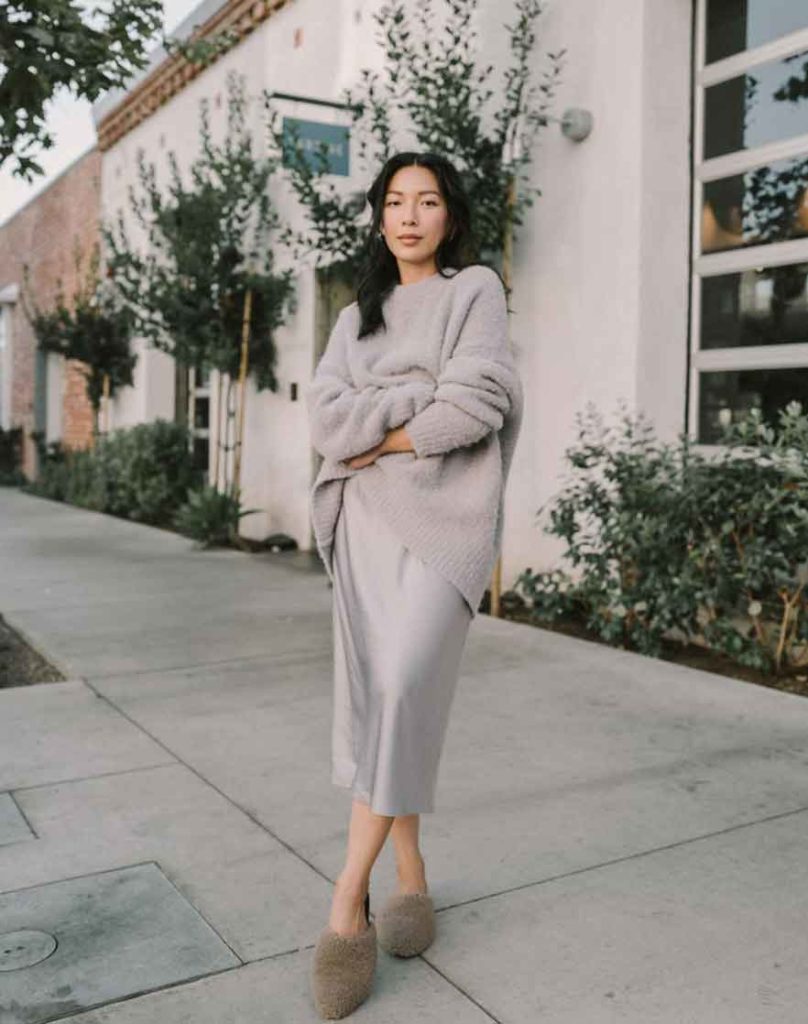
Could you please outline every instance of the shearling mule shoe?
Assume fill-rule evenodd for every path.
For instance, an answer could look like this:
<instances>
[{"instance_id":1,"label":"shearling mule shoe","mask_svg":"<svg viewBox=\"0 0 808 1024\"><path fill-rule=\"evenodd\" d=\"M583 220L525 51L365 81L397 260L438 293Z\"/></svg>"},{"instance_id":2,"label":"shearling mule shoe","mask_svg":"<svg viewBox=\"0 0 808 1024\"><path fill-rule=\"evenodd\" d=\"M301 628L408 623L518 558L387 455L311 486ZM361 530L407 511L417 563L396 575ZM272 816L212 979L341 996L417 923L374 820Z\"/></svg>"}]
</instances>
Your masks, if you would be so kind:
<instances>
[{"instance_id":1,"label":"shearling mule shoe","mask_svg":"<svg viewBox=\"0 0 808 1024\"><path fill-rule=\"evenodd\" d=\"M379 943L386 952L401 957L411 957L423 952L432 942L435 936L435 916L433 903L429 893L412 893L408 894L396 894L389 898L375 918Z\"/></svg>"},{"instance_id":2,"label":"shearling mule shoe","mask_svg":"<svg viewBox=\"0 0 808 1024\"><path fill-rule=\"evenodd\" d=\"M321 931L314 952L311 977L311 986L316 1008L322 1019L337 1019L347 1016L365 1000L371 991L377 957L377 934L375 925L369 920L369 892L365 899L365 913L367 927L357 935L344 936L336 932L328 925Z\"/></svg>"}]
</instances>

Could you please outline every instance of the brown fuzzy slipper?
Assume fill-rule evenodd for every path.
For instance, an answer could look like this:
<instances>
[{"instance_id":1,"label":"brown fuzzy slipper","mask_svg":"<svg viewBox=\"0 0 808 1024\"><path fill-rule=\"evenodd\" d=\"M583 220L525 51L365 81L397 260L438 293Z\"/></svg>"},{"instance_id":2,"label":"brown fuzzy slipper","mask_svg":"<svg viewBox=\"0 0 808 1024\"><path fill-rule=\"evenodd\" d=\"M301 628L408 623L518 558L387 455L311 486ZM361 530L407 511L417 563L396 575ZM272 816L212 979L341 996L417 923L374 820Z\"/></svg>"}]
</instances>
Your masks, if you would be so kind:
<instances>
[{"instance_id":1,"label":"brown fuzzy slipper","mask_svg":"<svg viewBox=\"0 0 808 1024\"><path fill-rule=\"evenodd\" d=\"M375 924L369 922L369 899L365 901L367 926L359 935L343 936L327 925L320 933L314 952L311 974L311 988L316 1008L322 1019L337 1019L347 1016L367 998L371 991L377 957L377 936Z\"/></svg>"},{"instance_id":2,"label":"brown fuzzy slipper","mask_svg":"<svg viewBox=\"0 0 808 1024\"><path fill-rule=\"evenodd\" d=\"M412 893L410 894L396 894L389 898L375 919L379 943L386 952L401 957L411 957L423 952L433 941L436 929L434 908L430 893Z\"/></svg>"}]
</instances>

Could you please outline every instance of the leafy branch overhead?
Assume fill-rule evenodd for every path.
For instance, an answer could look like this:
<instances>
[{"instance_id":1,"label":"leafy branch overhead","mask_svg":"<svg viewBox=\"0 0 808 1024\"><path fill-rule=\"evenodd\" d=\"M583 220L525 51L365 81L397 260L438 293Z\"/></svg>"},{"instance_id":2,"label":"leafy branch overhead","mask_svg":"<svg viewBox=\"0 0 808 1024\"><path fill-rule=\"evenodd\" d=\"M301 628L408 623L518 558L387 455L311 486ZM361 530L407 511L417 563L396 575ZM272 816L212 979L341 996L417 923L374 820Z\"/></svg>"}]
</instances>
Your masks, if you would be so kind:
<instances>
[{"instance_id":1,"label":"leafy branch overhead","mask_svg":"<svg viewBox=\"0 0 808 1024\"><path fill-rule=\"evenodd\" d=\"M34 157L37 152L54 147L54 139L46 125L45 106L59 90L68 89L76 95L91 101L113 88L125 85L134 73L146 66L148 46L162 26L162 0L113 0L89 12L75 0L4 0L0 9L0 167L10 160L12 173L29 181L44 170Z\"/></svg>"},{"instance_id":2,"label":"leafy branch overhead","mask_svg":"<svg viewBox=\"0 0 808 1024\"><path fill-rule=\"evenodd\" d=\"M395 137L399 128L414 136L420 149L441 151L454 161L463 179L471 201L474 234L482 252L500 253L508 224L522 225L524 211L542 191L532 186L523 170L529 163L537 130L546 125L565 50L547 54L549 66L538 82L532 81L536 19L542 11L541 0L514 0L515 21L507 28L512 61L504 71L501 89L491 87L494 64L478 67L474 56L478 42L473 22L479 0L442 0L445 17L436 29L433 0L422 0L415 16L408 14L401 0L384 4L374 16L380 31L377 38L385 56L383 72L362 69L358 86L343 91L344 107L349 117L358 163L366 172L381 165L399 147ZM270 139L279 153L285 154L291 185L308 216L308 231L285 230L281 240L295 248L295 257L314 251L323 262L359 262L364 231L356 222L365 205L364 193L343 193L326 177L326 143L321 144L315 160L308 162L299 144L290 148L270 93L264 93ZM513 201L509 203L510 182L517 184ZM497 106L487 111L493 97Z\"/></svg>"}]
</instances>

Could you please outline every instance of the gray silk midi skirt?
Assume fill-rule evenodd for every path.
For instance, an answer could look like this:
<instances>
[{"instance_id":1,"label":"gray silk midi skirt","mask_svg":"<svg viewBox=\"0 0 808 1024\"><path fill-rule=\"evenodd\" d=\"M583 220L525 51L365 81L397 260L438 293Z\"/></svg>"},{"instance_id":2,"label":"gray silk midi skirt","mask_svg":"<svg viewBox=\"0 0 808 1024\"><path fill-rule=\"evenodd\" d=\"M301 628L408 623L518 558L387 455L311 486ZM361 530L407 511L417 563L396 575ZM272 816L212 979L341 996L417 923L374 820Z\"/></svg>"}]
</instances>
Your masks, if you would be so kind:
<instances>
[{"instance_id":1,"label":"gray silk midi skirt","mask_svg":"<svg viewBox=\"0 0 808 1024\"><path fill-rule=\"evenodd\" d=\"M450 710L458 678L460 662L472 615L460 590L406 548L363 492L360 472L345 480L332 551L334 676L332 742L332 784L348 788L377 814L391 816L434 811L436 779Z\"/></svg>"}]
</instances>

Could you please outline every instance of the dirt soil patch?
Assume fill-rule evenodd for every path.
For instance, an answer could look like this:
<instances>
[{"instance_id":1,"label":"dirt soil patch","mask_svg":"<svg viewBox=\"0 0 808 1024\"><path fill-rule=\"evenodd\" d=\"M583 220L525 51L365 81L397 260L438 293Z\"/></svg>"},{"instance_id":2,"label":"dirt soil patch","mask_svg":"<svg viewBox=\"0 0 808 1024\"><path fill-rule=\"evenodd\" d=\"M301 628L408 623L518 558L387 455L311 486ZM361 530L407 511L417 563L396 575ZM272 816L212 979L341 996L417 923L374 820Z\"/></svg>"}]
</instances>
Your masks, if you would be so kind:
<instances>
[{"instance_id":1,"label":"dirt soil patch","mask_svg":"<svg viewBox=\"0 0 808 1024\"><path fill-rule=\"evenodd\" d=\"M774 676L757 669L738 664L726 655L692 643L682 644L672 640L663 640L661 659L694 668L808 697L808 667L802 667L781 676ZM502 607L503 618L612 647L582 623L570 620L559 621L554 623L536 622L531 619L529 608Z\"/></svg>"},{"instance_id":2,"label":"dirt soil patch","mask_svg":"<svg viewBox=\"0 0 808 1024\"><path fill-rule=\"evenodd\" d=\"M51 682L62 681L66 678L21 637L0 614L0 688L5 688Z\"/></svg>"}]
</instances>

